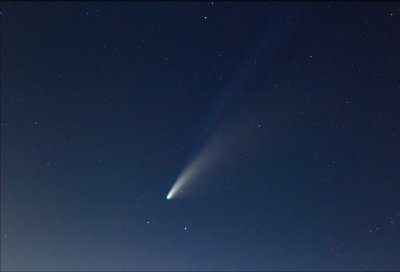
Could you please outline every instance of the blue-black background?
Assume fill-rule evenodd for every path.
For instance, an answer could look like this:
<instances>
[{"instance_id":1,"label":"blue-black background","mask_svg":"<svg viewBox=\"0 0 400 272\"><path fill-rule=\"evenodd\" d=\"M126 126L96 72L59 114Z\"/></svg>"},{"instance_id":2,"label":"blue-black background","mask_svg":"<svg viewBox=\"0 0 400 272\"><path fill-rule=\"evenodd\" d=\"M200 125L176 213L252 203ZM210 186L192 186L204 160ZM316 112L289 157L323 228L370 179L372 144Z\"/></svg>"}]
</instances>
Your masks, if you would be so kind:
<instances>
[{"instance_id":1,"label":"blue-black background","mask_svg":"<svg viewBox=\"0 0 400 272\"><path fill-rule=\"evenodd\" d=\"M241 270L327 270L400 269L400 27L400 5L395 2L358 3L330 2L217 2L1 2L1 269L6 270ZM240 143L205 175L207 180L186 197L166 200L166 195L180 173L217 132L229 138L235 137L235 130L241 133ZM223 129L228 122L231 127L230 133Z\"/></svg>"}]
</instances>

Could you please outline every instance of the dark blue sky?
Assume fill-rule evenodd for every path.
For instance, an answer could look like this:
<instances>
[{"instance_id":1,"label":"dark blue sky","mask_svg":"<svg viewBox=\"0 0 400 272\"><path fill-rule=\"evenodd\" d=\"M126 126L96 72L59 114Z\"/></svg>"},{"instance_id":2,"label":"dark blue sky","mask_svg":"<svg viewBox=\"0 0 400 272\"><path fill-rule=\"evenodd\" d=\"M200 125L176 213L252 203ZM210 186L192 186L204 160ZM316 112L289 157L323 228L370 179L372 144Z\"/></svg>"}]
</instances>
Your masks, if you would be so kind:
<instances>
[{"instance_id":1,"label":"dark blue sky","mask_svg":"<svg viewBox=\"0 0 400 272\"><path fill-rule=\"evenodd\" d=\"M395 270L400 270L400 4L393 2L250 2L1 2L1 270ZM180 198L166 200L166 196L177 178L216 137L220 142L211 146L213 154L192 189Z\"/></svg>"}]
</instances>

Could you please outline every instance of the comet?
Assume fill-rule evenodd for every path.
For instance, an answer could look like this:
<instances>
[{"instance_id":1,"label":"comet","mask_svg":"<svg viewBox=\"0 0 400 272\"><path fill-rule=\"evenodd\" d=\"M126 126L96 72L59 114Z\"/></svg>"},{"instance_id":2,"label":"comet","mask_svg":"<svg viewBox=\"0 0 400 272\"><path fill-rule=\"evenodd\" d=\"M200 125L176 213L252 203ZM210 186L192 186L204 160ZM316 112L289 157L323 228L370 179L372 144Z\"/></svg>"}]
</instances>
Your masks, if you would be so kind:
<instances>
[{"instance_id":1,"label":"comet","mask_svg":"<svg viewBox=\"0 0 400 272\"><path fill-rule=\"evenodd\" d=\"M232 147L238 145L238 141L241 137L244 131L236 127L234 128L225 126L225 129L219 130L214 135L187 166L183 169L165 198L169 200L185 195L194 189L196 184L201 181L204 182L207 178L207 174L213 169L219 165L217 164L223 162L225 157L233 157L229 154L236 149Z\"/></svg>"},{"instance_id":2,"label":"comet","mask_svg":"<svg viewBox=\"0 0 400 272\"><path fill-rule=\"evenodd\" d=\"M184 194L188 190L193 187L196 181L198 181L201 176L206 173L208 169L220 159L223 152L224 147L218 147L215 142L213 142L204 148L202 150L186 168L182 172L177 179L168 193L166 199L169 200Z\"/></svg>"},{"instance_id":3,"label":"comet","mask_svg":"<svg viewBox=\"0 0 400 272\"><path fill-rule=\"evenodd\" d=\"M252 122L248 119L241 123L240 116L230 117L233 122L227 131L213 130L217 131L209 142L181 173L166 196L167 201L187 193L188 190L193 188L193 185L203 177L211 167L212 168L232 151L234 150L233 145L239 142L244 143L250 143L249 138L258 134L250 133L255 128L261 129L261 124L248 128ZM239 66L237 71L232 77L232 79L218 101L219 103L214 107L210 117L204 130L201 134L202 136L207 135L209 131L214 129L217 123L221 123L221 119L226 118L229 112L235 105L239 107L244 101L239 99L246 90L246 86L250 81L251 76L263 70L270 63L265 61L272 59L278 47L279 42L274 42L266 52L266 45L263 41L272 37L277 41L286 35L281 35L280 32L263 31L260 35L260 42L255 44ZM275 21L271 21L271 24L283 24L278 16ZM261 57L265 60L263 65L257 64L257 59ZM293 26L289 24L284 26L289 29ZM269 57L265 56L268 51ZM274 29L274 27L270 27L267 29ZM239 140L240 136L243 139Z\"/></svg>"}]
</instances>

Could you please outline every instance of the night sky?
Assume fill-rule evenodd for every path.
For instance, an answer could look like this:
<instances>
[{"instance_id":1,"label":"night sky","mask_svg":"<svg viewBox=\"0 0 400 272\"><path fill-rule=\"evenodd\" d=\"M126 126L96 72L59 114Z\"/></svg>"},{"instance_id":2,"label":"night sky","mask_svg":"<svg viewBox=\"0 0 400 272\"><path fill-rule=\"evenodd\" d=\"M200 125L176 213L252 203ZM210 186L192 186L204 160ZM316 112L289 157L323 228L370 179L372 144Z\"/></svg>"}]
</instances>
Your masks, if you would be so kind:
<instances>
[{"instance_id":1,"label":"night sky","mask_svg":"<svg viewBox=\"0 0 400 272\"><path fill-rule=\"evenodd\" d=\"M394 2L146 2L1 2L1 270L400 270L400 3ZM166 199L170 190L183 175L185 179L172 198Z\"/></svg>"}]
</instances>

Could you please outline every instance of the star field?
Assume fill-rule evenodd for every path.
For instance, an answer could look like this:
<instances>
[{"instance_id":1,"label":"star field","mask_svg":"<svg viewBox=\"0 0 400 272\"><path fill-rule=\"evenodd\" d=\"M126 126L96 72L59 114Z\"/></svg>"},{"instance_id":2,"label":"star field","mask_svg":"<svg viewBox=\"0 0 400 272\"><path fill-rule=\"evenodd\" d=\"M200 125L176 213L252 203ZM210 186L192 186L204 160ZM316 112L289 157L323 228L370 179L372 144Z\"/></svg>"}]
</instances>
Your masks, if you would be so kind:
<instances>
[{"instance_id":1,"label":"star field","mask_svg":"<svg viewBox=\"0 0 400 272\"><path fill-rule=\"evenodd\" d=\"M3 2L1 9L1 271L61 271L248 270L400 270L400 38L399 34L400 6L397 2L148 2ZM188 180L171 198L166 195L182 174Z\"/></svg>"}]
</instances>

